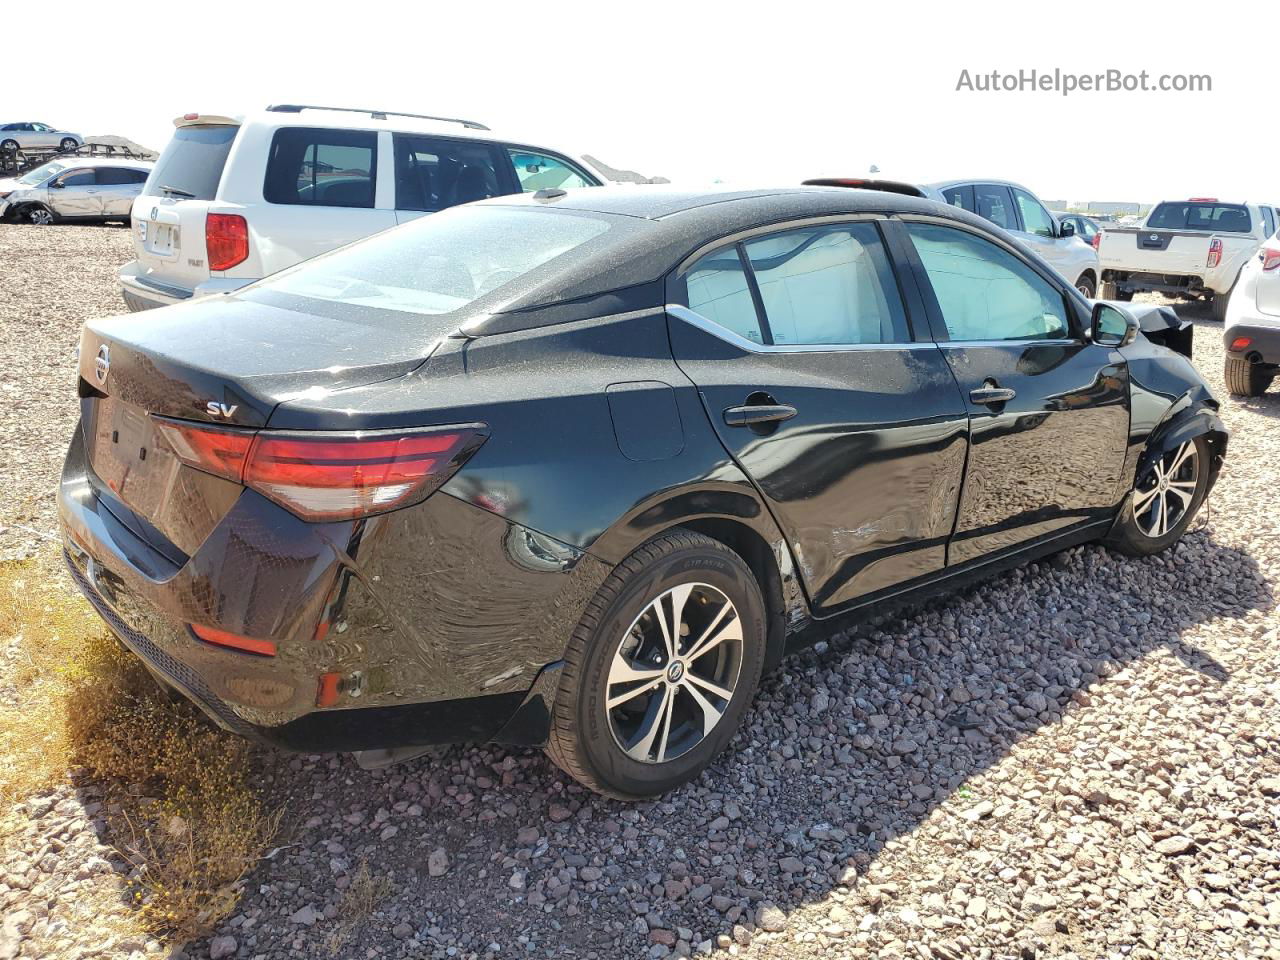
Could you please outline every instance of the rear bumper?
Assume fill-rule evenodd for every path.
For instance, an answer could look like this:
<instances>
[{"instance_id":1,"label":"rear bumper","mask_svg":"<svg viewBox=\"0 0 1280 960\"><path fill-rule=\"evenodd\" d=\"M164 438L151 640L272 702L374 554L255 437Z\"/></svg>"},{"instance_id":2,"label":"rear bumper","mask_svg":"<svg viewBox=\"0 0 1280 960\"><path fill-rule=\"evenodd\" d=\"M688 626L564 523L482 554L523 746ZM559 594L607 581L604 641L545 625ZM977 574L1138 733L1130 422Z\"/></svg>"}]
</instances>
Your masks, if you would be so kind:
<instances>
[{"instance_id":1,"label":"rear bumper","mask_svg":"<svg viewBox=\"0 0 1280 960\"><path fill-rule=\"evenodd\" d=\"M290 749L310 751L363 750L501 738L508 742L537 743L546 737L551 684L534 682L546 667L560 660L570 629L607 570L585 554L559 565L509 547L523 528L439 492L419 506L357 523L307 524L251 491L244 492L190 558L161 555L117 515L123 508L101 489L86 461L81 433L76 429L58 494L66 559L73 579L113 632L159 676L230 732ZM277 656L268 657L208 645L190 632L191 623L276 642ZM451 540L464 570L445 570L439 566Z\"/></svg>"},{"instance_id":2,"label":"rear bumper","mask_svg":"<svg viewBox=\"0 0 1280 960\"><path fill-rule=\"evenodd\" d=\"M1280 364L1280 319L1268 321L1264 319L1246 319L1229 324L1224 331L1224 345L1229 355L1243 357L1255 362L1270 365ZM1242 338L1248 339L1249 343L1238 349L1233 349L1233 343Z\"/></svg>"},{"instance_id":3,"label":"rear bumper","mask_svg":"<svg viewBox=\"0 0 1280 960\"><path fill-rule=\"evenodd\" d=\"M161 280L139 266L138 261L132 261L119 269L118 274L122 296L130 310L134 312L181 303L196 297L214 294L232 292L254 281L250 279L235 280L224 278L211 278L192 288L187 288Z\"/></svg>"}]
</instances>

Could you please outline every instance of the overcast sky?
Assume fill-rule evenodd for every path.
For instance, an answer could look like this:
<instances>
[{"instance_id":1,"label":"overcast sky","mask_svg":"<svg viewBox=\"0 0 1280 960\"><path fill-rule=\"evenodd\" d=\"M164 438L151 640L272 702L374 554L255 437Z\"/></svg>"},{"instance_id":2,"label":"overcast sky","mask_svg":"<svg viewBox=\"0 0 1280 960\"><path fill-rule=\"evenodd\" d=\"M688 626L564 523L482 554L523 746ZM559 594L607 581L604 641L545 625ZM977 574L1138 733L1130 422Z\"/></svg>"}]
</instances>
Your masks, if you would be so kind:
<instances>
[{"instance_id":1,"label":"overcast sky","mask_svg":"<svg viewBox=\"0 0 1280 960\"><path fill-rule=\"evenodd\" d=\"M78 17L71 2L57 6L62 23L40 43L6 43L3 119L44 121L83 134L119 134L158 149L169 139L172 117L188 111L235 114L277 102L319 103L460 116L481 120L499 131L679 182L772 185L819 175L864 175L874 163L883 177L920 181L987 175L1021 181L1047 200L1142 200L1194 196L1280 201L1276 15L1266 3L1059 4L1003 3L928 6L920 3L698 3L693 0L586 4L399 2L280 4L226 0L214 5L133 0L125 23L96 3ZM1034 70L1150 72L1152 83L1162 74L1210 74L1212 92L1085 93L956 91L960 75ZM52 17L53 11L27 6L28 16Z\"/></svg>"}]
</instances>

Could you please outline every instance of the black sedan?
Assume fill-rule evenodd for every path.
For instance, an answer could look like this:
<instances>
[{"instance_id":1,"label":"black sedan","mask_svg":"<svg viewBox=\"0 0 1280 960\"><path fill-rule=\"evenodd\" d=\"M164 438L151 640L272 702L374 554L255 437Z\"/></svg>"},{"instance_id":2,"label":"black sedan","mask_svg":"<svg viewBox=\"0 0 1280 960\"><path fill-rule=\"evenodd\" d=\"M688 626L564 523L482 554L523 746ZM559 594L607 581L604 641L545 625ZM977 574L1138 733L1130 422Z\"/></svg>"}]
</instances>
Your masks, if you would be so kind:
<instances>
[{"instance_id":1,"label":"black sedan","mask_svg":"<svg viewBox=\"0 0 1280 960\"><path fill-rule=\"evenodd\" d=\"M1217 477L1227 443L1216 402L1186 358L1130 309L1090 302L997 227L960 209L897 193L830 186L737 192L605 188L496 199L440 213L297 266L234 294L85 325L80 349L81 425L70 446L59 496L70 573L113 630L150 668L228 729L290 748L394 757L428 744L474 739L545 746L558 764L589 787L624 799L655 795L697 775L729 741L763 674L820 622L912 599L1084 541L1102 540L1131 555L1162 551L1183 534Z\"/></svg>"}]
</instances>

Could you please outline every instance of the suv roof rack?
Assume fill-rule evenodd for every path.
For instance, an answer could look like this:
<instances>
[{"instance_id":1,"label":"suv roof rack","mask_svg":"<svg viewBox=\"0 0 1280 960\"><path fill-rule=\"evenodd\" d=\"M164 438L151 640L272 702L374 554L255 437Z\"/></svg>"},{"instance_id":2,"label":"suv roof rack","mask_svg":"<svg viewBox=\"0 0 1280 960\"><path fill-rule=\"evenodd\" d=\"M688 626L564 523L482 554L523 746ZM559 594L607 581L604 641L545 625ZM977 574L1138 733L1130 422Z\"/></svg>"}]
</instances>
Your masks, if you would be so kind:
<instances>
[{"instance_id":1,"label":"suv roof rack","mask_svg":"<svg viewBox=\"0 0 1280 960\"><path fill-rule=\"evenodd\" d=\"M842 187L889 192L928 199L928 195L918 186L903 182L878 179L848 178L816 178L802 181L802 185L815 186Z\"/></svg>"},{"instance_id":2,"label":"suv roof rack","mask_svg":"<svg viewBox=\"0 0 1280 960\"><path fill-rule=\"evenodd\" d=\"M354 108L316 105L277 104L266 107L268 112L299 113L306 109L357 113L370 115L374 119L384 120L389 116L393 116L420 119L459 124L469 129L489 131L489 127L478 122L464 119L381 110L370 110Z\"/></svg>"}]
</instances>

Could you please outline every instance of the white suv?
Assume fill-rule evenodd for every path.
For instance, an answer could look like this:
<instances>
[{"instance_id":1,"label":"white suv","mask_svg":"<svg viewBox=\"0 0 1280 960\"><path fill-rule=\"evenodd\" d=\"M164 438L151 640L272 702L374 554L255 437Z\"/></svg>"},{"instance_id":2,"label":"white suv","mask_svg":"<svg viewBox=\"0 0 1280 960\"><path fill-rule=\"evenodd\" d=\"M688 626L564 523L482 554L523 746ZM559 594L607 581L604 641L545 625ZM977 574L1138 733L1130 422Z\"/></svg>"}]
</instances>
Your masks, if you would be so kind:
<instances>
[{"instance_id":1,"label":"white suv","mask_svg":"<svg viewBox=\"0 0 1280 960\"><path fill-rule=\"evenodd\" d=\"M181 302L194 296L231 291L291 265L430 212L487 197L540 190L601 185L607 179L585 161L561 152L495 137L483 125L470 121L386 112L282 104L245 118L190 114L175 120L176 131L133 207L135 259L118 271L124 298L130 309L139 310Z\"/></svg>"}]
</instances>

